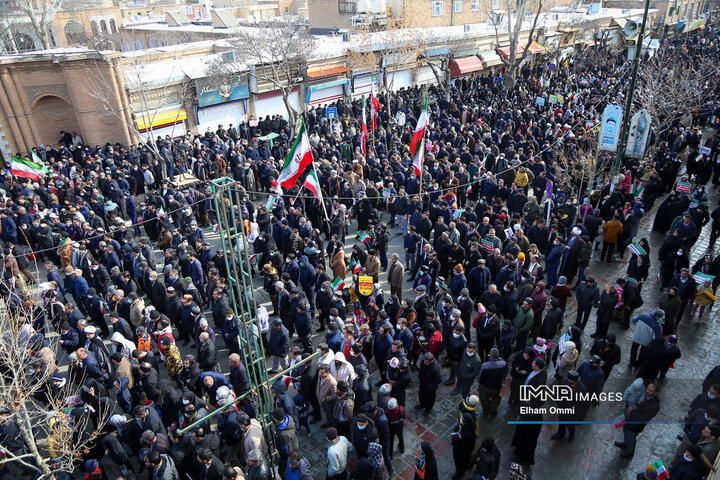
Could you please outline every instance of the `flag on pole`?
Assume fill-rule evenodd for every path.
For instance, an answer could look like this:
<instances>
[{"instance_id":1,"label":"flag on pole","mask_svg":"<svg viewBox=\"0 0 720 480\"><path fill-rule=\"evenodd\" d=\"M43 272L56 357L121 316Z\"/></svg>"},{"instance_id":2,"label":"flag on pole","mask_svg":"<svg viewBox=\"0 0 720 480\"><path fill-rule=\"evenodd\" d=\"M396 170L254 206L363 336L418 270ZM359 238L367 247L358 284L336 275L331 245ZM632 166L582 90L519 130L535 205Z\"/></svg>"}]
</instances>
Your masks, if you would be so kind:
<instances>
[{"instance_id":1,"label":"flag on pole","mask_svg":"<svg viewBox=\"0 0 720 480\"><path fill-rule=\"evenodd\" d=\"M490 253L493 252L494 246L492 242L488 240L483 239L481 242L481 246L483 250Z\"/></svg>"},{"instance_id":2,"label":"flag on pole","mask_svg":"<svg viewBox=\"0 0 720 480\"><path fill-rule=\"evenodd\" d=\"M312 152L305 124L303 120L293 146L288 155L277 182L284 188L291 188L295 186L301 174L305 171L307 167L313 160Z\"/></svg>"},{"instance_id":3,"label":"flag on pole","mask_svg":"<svg viewBox=\"0 0 720 480\"><path fill-rule=\"evenodd\" d=\"M472 193L472 183L468 184L468 185L466 189L466 194L468 195Z\"/></svg>"},{"instance_id":4,"label":"flag on pole","mask_svg":"<svg viewBox=\"0 0 720 480\"><path fill-rule=\"evenodd\" d=\"M416 176L420 176L422 173L424 159L425 147L424 142L424 138L421 142L420 148L418 148L417 152L414 157L413 160L414 171Z\"/></svg>"},{"instance_id":5,"label":"flag on pole","mask_svg":"<svg viewBox=\"0 0 720 480\"><path fill-rule=\"evenodd\" d=\"M164 218L167 216L163 208L161 206L157 211L157 213L158 217L163 218Z\"/></svg>"},{"instance_id":6,"label":"flag on pole","mask_svg":"<svg viewBox=\"0 0 720 480\"><path fill-rule=\"evenodd\" d=\"M703 160L704 154L700 153L702 154L699 154L695 157L695 161L699 163L699 162Z\"/></svg>"},{"instance_id":7,"label":"flag on pole","mask_svg":"<svg viewBox=\"0 0 720 480\"><path fill-rule=\"evenodd\" d=\"M364 156L367 156L367 138L368 132L366 119L365 102L365 96L362 99L362 123L361 146L361 151Z\"/></svg>"},{"instance_id":8,"label":"flag on pole","mask_svg":"<svg viewBox=\"0 0 720 480\"><path fill-rule=\"evenodd\" d=\"M418 151L418 147L422 146L422 141L425 137L428 120L427 97L422 111L417 123L415 130L412 137L410 148L412 156L415 156L417 151Z\"/></svg>"},{"instance_id":9,"label":"flag on pole","mask_svg":"<svg viewBox=\"0 0 720 480\"><path fill-rule=\"evenodd\" d=\"M218 233L220 229L219 224L216 224L212 226L212 230L213 232Z\"/></svg>"},{"instance_id":10,"label":"flag on pole","mask_svg":"<svg viewBox=\"0 0 720 480\"><path fill-rule=\"evenodd\" d=\"M321 191L318 179L314 168L311 168L308 173L304 181L303 186L309 189L318 200L321 200Z\"/></svg>"},{"instance_id":11,"label":"flag on pole","mask_svg":"<svg viewBox=\"0 0 720 480\"><path fill-rule=\"evenodd\" d=\"M371 88L370 116L371 128L374 133L377 127L377 118L379 110L381 106L380 102L375 95L375 82L374 77Z\"/></svg>"},{"instance_id":12,"label":"flag on pole","mask_svg":"<svg viewBox=\"0 0 720 480\"><path fill-rule=\"evenodd\" d=\"M45 174L47 175L50 173L45 164L34 151L31 151L31 155L33 162L40 166Z\"/></svg>"},{"instance_id":13,"label":"flag on pole","mask_svg":"<svg viewBox=\"0 0 720 480\"><path fill-rule=\"evenodd\" d=\"M654 468L657 473L657 479L660 480L664 480L668 478L669 478L669 473L665 467L662 461L658 461L650 465Z\"/></svg>"},{"instance_id":14,"label":"flag on pole","mask_svg":"<svg viewBox=\"0 0 720 480\"><path fill-rule=\"evenodd\" d=\"M345 287L345 283L340 277L336 277L334 281L331 283L331 287L333 291L336 291L341 290Z\"/></svg>"},{"instance_id":15,"label":"flag on pole","mask_svg":"<svg viewBox=\"0 0 720 480\"><path fill-rule=\"evenodd\" d=\"M255 263L258 257L258 254L254 254L249 257L249 260L251 263Z\"/></svg>"},{"instance_id":16,"label":"flag on pole","mask_svg":"<svg viewBox=\"0 0 720 480\"><path fill-rule=\"evenodd\" d=\"M12 156L11 163L11 174L16 177L25 178L37 181L46 176L46 169L40 164L38 164L33 161L16 156Z\"/></svg>"},{"instance_id":17,"label":"flag on pole","mask_svg":"<svg viewBox=\"0 0 720 480\"><path fill-rule=\"evenodd\" d=\"M463 212L463 210L461 207L453 212L453 218L457 219L458 217L459 219Z\"/></svg>"}]
</instances>

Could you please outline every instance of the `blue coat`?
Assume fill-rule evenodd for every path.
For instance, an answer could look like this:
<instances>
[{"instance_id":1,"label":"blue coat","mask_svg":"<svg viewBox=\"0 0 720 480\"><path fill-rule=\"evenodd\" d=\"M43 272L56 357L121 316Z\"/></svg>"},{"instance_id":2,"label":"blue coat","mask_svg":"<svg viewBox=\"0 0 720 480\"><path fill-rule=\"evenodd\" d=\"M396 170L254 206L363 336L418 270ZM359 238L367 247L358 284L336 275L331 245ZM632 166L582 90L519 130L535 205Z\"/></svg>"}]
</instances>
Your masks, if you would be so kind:
<instances>
[{"instance_id":1,"label":"blue coat","mask_svg":"<svg viewBox=\"0 0 720 480\"><path fill-rule=\"evenodd\" d=\"M300 272L299 281L301 286L303 290L307 291L314 288L316 275L314 268L309 262L308 256L302 256L300 261L304 266L300 268Z\"/></svg>"},{"instance_id":2,"label":"blue coat","mask_svg":"<svg viewBox=\"0 0 720 480\"><path fill-rule=\"evenodd\" d=\"M281 357L287 355L289 350L289 333L285 326L281 325L279 331L272 327L270 330L269 340L268 344L269 344L268 352L272 355Z\"/></svg>"},{"instance_id":3,"label":"blue coat","mask_svg":"<svg viewBox=\"0 0 720 480\"><path fill-rule=\"evenodd\" d=\"M199 288L204 285L204 278L202 266L199 260L196 258L190 265L190 275L195 286Z\"/></svg>"},{"instance_id":4,"label":"blue coat","mask_svg":"<svg viewBox=\"0 0 720 480\"><path fill-rule=\"evenodd\" d=\"M300 275L300 269L298 265L297 261L293 260L291 263L286 264L285 271L290 277L291 280L296 284L298 283Z\"/></svg>"},{"instance_id":5,"label":"blue coat","mask_svg":"<svg viewBox=\"0 0 720 480\"><path fill-rule=\"evenodd\" d=\"M432 280L432 276L429 274L425 274L423 275L419 275L417 276L413 285L413 289L418 289L416 288L420 285L425 285L426 289L426 293L431 291Z\"/></svg>"},{"instance_id":6,"label":"blue coat","mask_svg":"<svg viewBox=\"0 0 720 480\"><path fill-rule=\"evenodd\" d=\"M387 363L392 357L392 344L393 340L389 333L382 337L378 334L375 339L374 352L375 359L378 365L381 369L386 370L387 368Z\"/></svg>"},{"instance_id":7,"label":"blue coat","mask_svg":"<svg viewBox=\"0 0 720 480\"><path fill-rule=\"evenodd\" d=\"M554 245L546 258L546 265L559 265L565 251L565 247L562 243L557 245Z\"/></svg>"},{"instance_id":8,"label":"blue coat","mask_svg":"<svg viewBox=\"0 0 720 480\"><path fill-rule=\"evenodd\" d=\"M86 280L82 277L77 277L79 278L74 279L73 288L73 293L76 299L82 299L86 298L88 289L89 288Z\"/></svg>"},{"instance_id":9,"label":"blue coat","mask_svg":"<svg viewBox=\"0 0 720 480\"><path fill-rule=\"evenodd\" d=\"M403 342L403 346L406 352L411 353L414 342L414 337L409 327L404 330L398 329L395 333L394 340L399 340Z\"/></svg>"},{"instance_id":10,"label":"blue coat","mask_svg":"<svg viewBox=\"0 0 720 480\"><path fill-rule=\"evenodd\" d=\"M296 330L300 338L304 338L310 336L312 333L312 319L309 311L305 311L296 315L294 321Z\"/></svg>"},{"instance_id":11,"label":"blue coat","mask_svg":"<svg viewBox=\"0 0 720 480\"><path fill-rule=\"evenodd\" d=\"M326 342L329 348L335 352L340 351L343 341L343 337L340 331L336 330L333 334L327 335Z\"/></svg>"}]
</instances>

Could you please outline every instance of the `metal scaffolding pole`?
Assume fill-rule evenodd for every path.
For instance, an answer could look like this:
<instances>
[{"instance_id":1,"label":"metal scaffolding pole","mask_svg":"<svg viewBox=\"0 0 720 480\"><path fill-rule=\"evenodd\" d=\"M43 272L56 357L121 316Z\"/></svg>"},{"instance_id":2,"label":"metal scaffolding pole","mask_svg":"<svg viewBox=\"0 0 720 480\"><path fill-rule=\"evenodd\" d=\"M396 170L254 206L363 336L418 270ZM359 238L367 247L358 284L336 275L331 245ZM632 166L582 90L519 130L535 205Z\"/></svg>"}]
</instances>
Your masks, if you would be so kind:
<instances>
[{"instance_id":1,"label":"metal scaffolding pole","mask_svg":"<svg viewBox=\"0 0 720 480\"><path fill-rule=\"evenodd\" d=\"M256 313L256 305L251 273L252 269L249 260L245 220L242 215L242 207L244 203L244 191L236 181L228 177L224 177L212 181L210 185L217 214L220 240L228 276L230 303L237 319L240 347L240 356L246 368L251 387L250 391L236 400L233 404L251 395L254 401L258 420L262 424L267 444L273 446L273 440L271 412L274 402L271 393L271 384L277 377L268 378L263 343L261 339L261 326ZM201 420L214 416L223 409L218 409Z\"/></svg>"}]
</instances>

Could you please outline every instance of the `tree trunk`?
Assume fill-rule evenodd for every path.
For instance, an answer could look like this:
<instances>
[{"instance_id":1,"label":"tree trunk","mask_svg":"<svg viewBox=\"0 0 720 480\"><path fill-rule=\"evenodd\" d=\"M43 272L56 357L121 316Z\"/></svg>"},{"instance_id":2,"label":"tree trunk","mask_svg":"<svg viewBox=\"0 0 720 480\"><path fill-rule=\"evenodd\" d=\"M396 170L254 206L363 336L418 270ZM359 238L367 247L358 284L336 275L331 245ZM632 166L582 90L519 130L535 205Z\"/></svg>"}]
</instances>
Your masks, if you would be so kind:
<instances>
[{"instance_id":1,"label":"tree trunk","mask_svg":"<svg viewBox=\"0 0 720 480\"><path fill-rule=\"evenodd\" d=\"M290 125L297 131L299 118L298 117L298 113L290 103L289 100L289 93L284 90L282 91L283 101L288 112L288 120Z\"/></svg>"}]
</instances>

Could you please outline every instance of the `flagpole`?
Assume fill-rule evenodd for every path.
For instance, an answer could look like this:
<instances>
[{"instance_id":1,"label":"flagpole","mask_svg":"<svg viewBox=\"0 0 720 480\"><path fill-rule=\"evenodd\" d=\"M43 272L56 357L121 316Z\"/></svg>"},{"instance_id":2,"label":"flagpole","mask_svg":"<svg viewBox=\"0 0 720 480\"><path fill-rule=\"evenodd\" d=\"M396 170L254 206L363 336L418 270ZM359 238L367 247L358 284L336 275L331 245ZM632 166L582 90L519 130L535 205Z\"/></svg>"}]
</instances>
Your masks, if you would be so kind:
<instances>
[{"instance_id":1,"label":"flagpole","mask_svg":"<svg viewBox=\"0 0 720 480\"><path fill-rule=\"evenodd\" d=\"M328 222L330 221L324 201L322 190L322 187L318 180L318 194L320 202L322 206L326 221ZM312 167L316 177L319 181L319 178L316 171L315 163L313 161L312 166Z\"/></svg>"}]
</instances>

